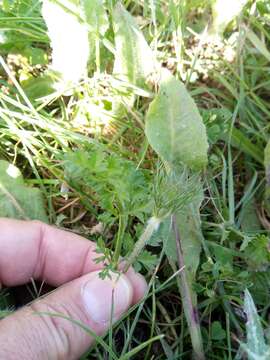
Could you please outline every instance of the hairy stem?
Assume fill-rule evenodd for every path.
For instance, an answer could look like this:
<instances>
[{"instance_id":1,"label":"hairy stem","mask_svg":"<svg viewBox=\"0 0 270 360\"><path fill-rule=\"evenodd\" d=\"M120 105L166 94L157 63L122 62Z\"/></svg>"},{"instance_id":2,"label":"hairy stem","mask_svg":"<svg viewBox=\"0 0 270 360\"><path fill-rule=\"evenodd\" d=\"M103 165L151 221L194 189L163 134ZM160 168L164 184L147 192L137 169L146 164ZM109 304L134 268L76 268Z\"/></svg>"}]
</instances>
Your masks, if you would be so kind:
<instances>
[{"instance_id":1,"label":"hairy stem","mask_svg":"<svg viewBox=\"0 0 270 360\"><path fill-rule=\"evenodd\" d=\"M148 222L146 227L144 231L135 245L132 252L126 261L124 269L124 272L126 272L130 266L131 265L132 265L147 243L151 238L154 232L157 231L162 220L158 218L154 217L151 217Z\"/></svg>"},{"instance_id":2,"label":"hairy stem","mask_svg":"<svg viewBox=\"0 0 270 360\"><path fill-rule=\"evenodd\" d=\"M185 264L179 229L177 223L175 213L172 216L172 224L176 242L177 256L179 268L183 268L179 275L181 278L181 292L184 311L187 321L191 338L194 354L195 359L201 360L205 359L202 340L201 331L199 321L198 311L196 305L192 299L192 290L188 281Z\"/></svg>"}]
</instances>

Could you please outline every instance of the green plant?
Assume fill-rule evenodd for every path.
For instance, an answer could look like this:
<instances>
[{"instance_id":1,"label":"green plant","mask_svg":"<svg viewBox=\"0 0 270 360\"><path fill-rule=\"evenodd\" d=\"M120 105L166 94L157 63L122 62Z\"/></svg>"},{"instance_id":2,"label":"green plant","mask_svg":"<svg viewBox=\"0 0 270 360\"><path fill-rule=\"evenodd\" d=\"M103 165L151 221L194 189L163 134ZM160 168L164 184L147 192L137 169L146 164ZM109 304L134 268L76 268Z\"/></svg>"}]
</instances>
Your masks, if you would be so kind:
<instances>
[{"instance_id":1,"label":"green plant","mask_svg":"<svg viewBox=\"0 0 270 360\"><path fill-rule=\"evenodd\" d=\"M226 13L220 1L195 0L147 1L133 0L121 1L47 1L45 5L60 13L66 24L64 32L60 21L53 22L54 13L42 12L41 2L24 0L11 1L2 0L0 14L0 156L4 161L0 167L1 199L0 216L41 219L77 232L96 241L98 246L97 261L105 261L107 265L100 276L107 276L111 270L116 271L122 258L126 261L126 270L130 264L142 271L150 283L147 295L138 307L132 309L122 321L97 345L84 358L126 358L132 356L137 359L190 359L193 351L198 358L221 359L234 359L239 349L239 341L244 341L245 316L243 310L243 293L248 287L263 323L266 327L270 289L269 252L269 98L269 7L267 1L237 2ZM256 338L267 353L267 331L261 332L247 293L244 310L252 314L248 326L256 322ZM0 294L2 316L13 302L6 295L9 289ZM22 170L16 179L6 174L10 163ZM238 357L253 348L248 335ZM56 64L58 73L50 69Z\"/></svg>"},{"instance_id":2,"label":"green plant","mask_svg":"<svg viewBox=\"0 0 270 360\"><path fill-rule=\"evenodd\" d=\"M22 175L18 168L11 164L3 160L0 160L0 216L3 217L19 218L24 219L38 219L47 223L47 218L41 193L39 189L27 187L24 183Z\"/></svg>"}]
</instances>

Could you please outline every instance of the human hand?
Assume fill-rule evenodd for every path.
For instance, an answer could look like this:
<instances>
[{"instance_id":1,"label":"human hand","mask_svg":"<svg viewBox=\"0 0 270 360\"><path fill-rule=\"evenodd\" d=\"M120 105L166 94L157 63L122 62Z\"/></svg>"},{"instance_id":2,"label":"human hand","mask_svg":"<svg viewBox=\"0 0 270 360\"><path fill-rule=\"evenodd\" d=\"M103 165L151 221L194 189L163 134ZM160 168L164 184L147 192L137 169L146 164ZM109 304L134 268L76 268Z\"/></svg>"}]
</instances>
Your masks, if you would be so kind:
<instances>
[{"instance_id":1,"label":"human hand","mask_svg":"<svg viewBox=\"0 0 270 360\"><path fill-rule=\"evenodd\" d=\"M23 221L0 218L0 285L13 286L26 283L33 279L38 279L54 286L62 286L43 298L39 299L17 311L0 321L0 359L15 360L19 359L24 360L63 359L67 360L78 359L95 340L80 327L65 318L48 315L42 315L36 313L60 313L65 316L81 322L88 327L98 335L102 335L109 328L112 308L112 293L113 295L114 321L120 318L127 309L142 298L146 289L146 283L143 277L130 269L116 281L117 275L113 275L111 280L107 278L103 280L99 278L98 271L102 266L94 261L97 256L94 243L70 232L63 231L37 221Z\"/></svg>"}]
</instances>

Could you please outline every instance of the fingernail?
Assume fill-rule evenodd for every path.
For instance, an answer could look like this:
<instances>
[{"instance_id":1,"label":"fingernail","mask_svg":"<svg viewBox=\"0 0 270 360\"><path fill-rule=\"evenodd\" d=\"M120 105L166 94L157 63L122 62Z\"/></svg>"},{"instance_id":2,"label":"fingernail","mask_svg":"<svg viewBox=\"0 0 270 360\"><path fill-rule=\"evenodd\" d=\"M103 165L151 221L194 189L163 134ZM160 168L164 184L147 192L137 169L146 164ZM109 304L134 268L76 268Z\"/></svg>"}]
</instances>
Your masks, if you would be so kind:
<instances>
[{"instance_id":1,"label":"fingernail","mask_svg":"<svg viewBox=\"0 0 270 360\"><path fill-rule=\"evenodd\" d=\"M120 275L111 272L111 279L107 277L104 279L99 278L99 271L95 271L89 275L90 278L86 284L82 287L82 296L86 310L93 321L97 323L105 323L110 322L112 310L113 310L112 320L115 321L128 309L131 304L133 295L133 290L130 282L125 275L118 276Z\"/></svg>"}]
</instances>

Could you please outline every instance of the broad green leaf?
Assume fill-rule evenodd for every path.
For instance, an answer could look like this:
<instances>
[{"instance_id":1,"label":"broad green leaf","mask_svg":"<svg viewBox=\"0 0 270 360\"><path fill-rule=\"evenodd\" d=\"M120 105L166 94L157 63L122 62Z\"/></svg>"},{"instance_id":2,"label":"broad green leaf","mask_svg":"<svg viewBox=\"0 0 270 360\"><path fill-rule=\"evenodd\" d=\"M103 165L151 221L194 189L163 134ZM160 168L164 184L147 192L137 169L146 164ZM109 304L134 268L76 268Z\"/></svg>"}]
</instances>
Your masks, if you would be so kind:
<instances>
[{"instance_id":1,"label":"broad green leaf","mask_svg":"<svg viewBox=\"0 0 270 360\"><path fill-rule=\"evenodd\" d=\"M177 214L177 223L179 227L180 234L186 270L191 276L190 279L194 279L200 260L200 256L202 239L202 234L200 224L200 218L199 209L203 198L202 191L201 196L193 200L193 202L183 208L182 211ZM165 249L166 255L172 259L172 260L177 261L177 255L175 237L172 231L169 232L170 235L165 239ZM166 222L169 229L171 228L170 220Z\"/></svg>"},{"instance_id":2,"label":"broad green leaf","mask_svg":"<svg viewBox=\"0 0 270 360\"><path fill-rule=\"evenodd\" d=\"M42 14L48 28L48 34L51 40L52 54L52 64L51 66L53 70L60 73L65 83L76 83L86 73L89 54L88 30L86 25L80 17L81 7L75 1L67 1L55 2L51 0L44 0L42 8Z\"/></svg>"},{"instance_id":3,"label":"broad green leaf","mask_svg":"<svg viewBox=\"0 0 270 360\"><path fill-rule=\"evenodd\" d=\"M167 72L164 75L160 85L159 93L150 105L146 117L146 125L145 129L146 135L150 144L153 148L164 161L177 165L183 164L194 170L201 170L207 165L207 154L208 146L206 130L196 105L183 84Z\"/></svg>"},{"instance_id":4,"label":"broad green leaf","mask_svg":"<svg viewBox=\"0 0 270 360\"><path fill-rule=\"evenodd\" d=\"M21 81L21 83L22 87L26 94L29 99L34 100L48 95L54 92L55 91L54 86L57 80L51 74L47 73L48 74L42 75L39 77L30 77L26 80Z\"/></svg>"},{"instance_id":5,"label":"broad green leaf","mask_svg":"<svg viewBox=\"0 0 270 360\"><path fill-rule=\"evenodd\" d=\"M139 86L144 86L146 80L153 72L155 68L155 64L152 51L145 39L142 33L138 27L133 17L126 11L121 2L118 2L115 7L113 13L113 21L115 37L115 56L114 73L118 78L131 84Z\"/></svg>"},{"instance_id":6,"label":"broad green leaf","mask_svg":"<svg viewBox=\"0 0 270 360\"><path fill-rule=\"evenodd\" d=\"M109 22L108 17L106 11L105 5L103 0L81 0L81 3L87 23L91 31L96 34L101 34L103 37L109 27Z\"/></svg>"},{"instance_id":7,"label":"broad green leaf","mask_svg":"<svg viewBox=\"0 0 270 360\"><path fill-rule=\"evenodd\" d=\"M38 64L41 65L47 65L48 63L48 56L45 51L45 50L35 47L31 46L33 47L27 47L23 49L20 53L27 58L31 66L32 65L33 66Z\"/></svg>"},{"instance_id":8,"label":"broad green leaf","mask_svg":"<svg viewBox=\"0 0 270 360\"><path fill-rule=\"evenodd\" d=\"M233 261L234 253L232 250L218 244L214 242L211 242L211 245L210 245L213 251L216 261L218 262L223 266L230 267L233 265Z\"/></svg>"},{"instance_id":9,"label":"broad green leaf","mask_svg":"<svg viewBox=\"0 0 270 360\"><path fill-rule=\"evenodd\" d=\"M199 210L203 196L200 200L192 203L183 211L177 215L177 220L180 231L184 257L186 267L188 272L194 276L199 265L202 240L201 224L200 219L200 214Z\"/></svg>"},{"instance_id":10,"label":"broad green leaf","mask_svg":"<svg viewBox=\"0 0 270 360\"><path fill-rule=\"evenodd\" d=\"M89 46L91 50L89 60L89 65L92 64L94 65L94 69L99 73L101 68L101 63L106 69L106 62L109 61L110 56L106 53L104 53L105 49L104 47L101 47L101 43L103 42L105 33L109 28L109 21L108 16L106 10L106 5L104 0L80 0L81 5L84 19L86 23L88 28L89 42Z\"/></svg>"},{"instance_id":11,"label":"broad green leaf","mask_svg":"<svg viewBox=\"0 0 270 360\"><path fill-rule=\"evenodd\" d=\"M244 188L243 195L242 199L240 200L239 205L241 204L241 208L239 212L238 218L238 222L242 229L245 234L251 233L255 233L261 230L261 224L258 215L256 201L255 197L253 196L258 177L256 171L253 176L246 184Z\"/></svg>"},{"instance_id":12,"label":"broad green leaf","mask_svg":"<svg viewBox=\"0 0 270 360\"><path fill-rule=\"evenodd\" d=\"M5 217L25 219L36 219L47 222L47 218L41 193L39 189L27 187L24 183L23 178L18 168L11 164L3 160L0 160L0 217Z\"/></svg>"},{"instance_id":13,"label":"broad green leaf","mask_svg":"<svg viewBox=\"0 0 270 360\"><path fill-rule=\"evenodd\" d=\"M249 360L266 360L270 358L270 347L266 344L263 330L259 316L258 316L256 308L252 298L248 290L245 290L244 308L247 318L246 328L247 334L247 343L245 344L242 343L241 346L247 354Z\"/></svg>"},{"instance_id":14,"label":"broad green leaf","mask_svg":"<svg viewBox=\"0 0 270 360\"><path fill-rule=\"evenodd\" d=\"M241 229L245 232L256 232L261 230L261 224L258 217L256 206L256 202L254 198L252 198L252 199L248 201L242 210L239 216L241 227Z\"/></svg>"},{"instance_id":15,"label":"broad green leaf","mask_svg":"<svg viewBox=\"0 0 270 360\"><path fill-rule=\"evenodd\" d=\"M226 332L222 327L219 321L214 321L211 326L211 336L213 340L222 340L226 338Z\"/></svg>"},{"instance_id":16,"label":"broad green leaf","mask_svg":"<svg viewBox=\"0 0 270 360\"><path fill-rule=\"evenodd\" d=\"M213 19L212 30L215 34L219 34L222 35L226 28L229 23L236 17L240 14L244 6L247 2L247 0L214 0L212 4L212 13Z\"/></svg>"}]
</instances>

